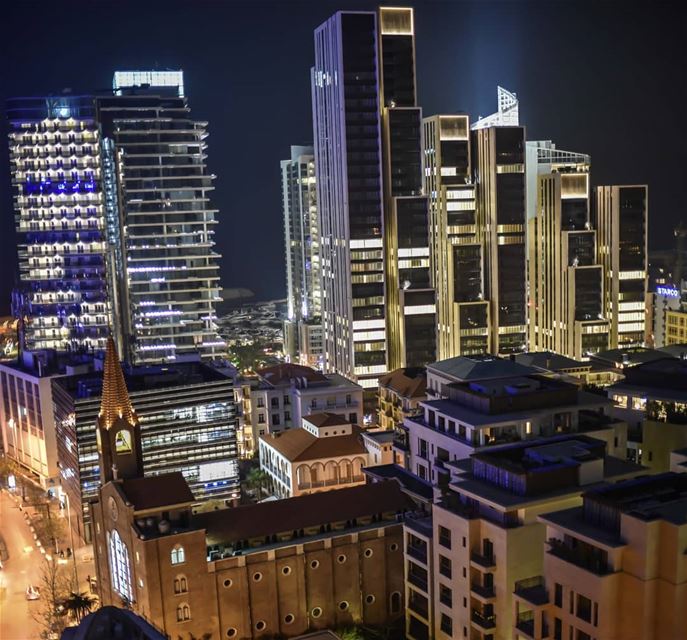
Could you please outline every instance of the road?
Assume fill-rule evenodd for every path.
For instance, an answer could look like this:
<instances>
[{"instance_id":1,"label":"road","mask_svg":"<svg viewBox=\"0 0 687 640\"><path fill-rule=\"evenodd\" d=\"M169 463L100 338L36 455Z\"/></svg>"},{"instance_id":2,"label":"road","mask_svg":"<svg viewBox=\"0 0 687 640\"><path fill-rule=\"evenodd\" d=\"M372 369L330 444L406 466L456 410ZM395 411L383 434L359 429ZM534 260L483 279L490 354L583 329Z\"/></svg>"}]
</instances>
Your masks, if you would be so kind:
<instances>
[{"instance_id":1,"label":"road","mask_svg":"<svg viewBox=\"0 0 687 640\"><path fill-rule=\"evenodd\" d=\"M36 549L33 537L18 507L5 491L0 491L0 532L5 542L8 555L7 559L3 558L4 569L0 573L0 639L5 640L32 640L39 637L39 625L32 619L32 613L40 605L39 601L30 602L25 599L25 591L28 584L39 585L40 567L44 557Z\"/></svg>"}]
</instances>

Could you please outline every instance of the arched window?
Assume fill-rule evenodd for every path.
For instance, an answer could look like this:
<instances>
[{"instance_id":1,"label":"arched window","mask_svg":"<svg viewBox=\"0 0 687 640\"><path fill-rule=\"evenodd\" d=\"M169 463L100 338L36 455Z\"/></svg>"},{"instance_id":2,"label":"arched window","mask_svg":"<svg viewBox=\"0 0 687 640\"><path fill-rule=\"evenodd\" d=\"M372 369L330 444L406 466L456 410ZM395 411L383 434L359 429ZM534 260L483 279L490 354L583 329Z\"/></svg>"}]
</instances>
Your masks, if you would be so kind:
<instances>
[{"instance_id":1,"label":"arched window","mask_svg":"<svg viewBox=\"0 0 687 640\"><path fill-rule=\"evenodd\" d=\"M121 539L116 529L113 529L108 535L108 540L110 563L111 578L113 589L121 596L131 602L133 602L133 593L131 583L130 564L128 550L126 546Z\"/></svg>"},{"instance_id":2,"label":"arched window","mask_svg":"<svg viewBox=\"0 0 687 640\"><path fill-rule=\"evenodd\" d=\"M186 576L182 574L175 576L174 583L174 593L177 594L185 593L188 591L187 580Z\"/></svg>"},{"instance_id":3,"label":"arched window","mask_svg":"<svg viewBox=\"0 0 687 640\"><path fill-rule=\"evenodd\" d=\"M185 554L184 549L181 545L176 545L171 552L171 564L173 565L180 564L185 562Z\"/></svg>"},{"instance_id":4,"label":"arched window","mask_svg":"<svg viewBox=\"0 0 687 640\"><path fill-rule=\"evenodd\" d=\"M177 621L182 622L190 620L190 606L186 603L182 603L177 606Z\"/></svg>"},{"instance_id":5,"label":"arched window","mask_svg":"<svg viewBox=\"0 0 687 640\"><path fill-rule=\"evenodd\" d=\"M401 592L396 591L391 594L390 599L390 614L397 614L401 612Z\"/></svg>"}]
</instances>

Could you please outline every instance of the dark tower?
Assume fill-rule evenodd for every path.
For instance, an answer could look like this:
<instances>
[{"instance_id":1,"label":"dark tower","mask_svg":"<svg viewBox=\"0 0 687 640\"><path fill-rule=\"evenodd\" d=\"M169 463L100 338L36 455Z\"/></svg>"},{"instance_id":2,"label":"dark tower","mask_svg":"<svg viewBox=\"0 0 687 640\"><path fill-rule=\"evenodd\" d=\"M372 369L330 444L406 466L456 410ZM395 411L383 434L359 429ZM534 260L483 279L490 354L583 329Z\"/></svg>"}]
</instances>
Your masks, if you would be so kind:
<instances>
[{"instance_id":1,"label":"dark tower","mask_svg":"<svg viewBox=\"0 0 687 640\"><path fill-rule=\"evenodd\" d=\"M140 428L136 414L132 406L113 339L109 338L107 344L103 381L101 407L97 421L97 435L100 460L101 484L114 480L143 477L143 468L140 433Z\"/></svg>"}]
</instances>

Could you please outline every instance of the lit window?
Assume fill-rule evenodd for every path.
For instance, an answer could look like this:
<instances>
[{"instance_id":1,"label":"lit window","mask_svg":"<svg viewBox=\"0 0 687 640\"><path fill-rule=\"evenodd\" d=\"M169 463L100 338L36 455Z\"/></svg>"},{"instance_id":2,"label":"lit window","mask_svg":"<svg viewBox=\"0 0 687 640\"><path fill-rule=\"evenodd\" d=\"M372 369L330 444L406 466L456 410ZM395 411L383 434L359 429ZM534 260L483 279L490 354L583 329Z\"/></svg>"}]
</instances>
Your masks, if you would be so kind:
<instances>
[{"instance_id":1,"label":"lit window","mask_svg":"<svg viewBox=\"0 0 687 640\"><path fill-rule=\"evenodd\" d=\"M121 539L117 531L113 530L109 536L109 546L111 577L113 589L123 598L132 603L133 597L130 574L130 565L127 547Z\"/></svg>"},{"instance_id":2,"label":"lit window","mask_svg":"<svg viewBox=\"0 0 687 640\"><path fill-rule=\"evenodd\" d=\"M115 437L115 448L117 453L131 453L132 449L131 442L131 433L126 430L120 430Z\"/></svg>"},{"instance_id":3,"label":"lit window","mask_svg":"<svg viewBox=\"0 0 687 640\"><path fill-rule=\"evenodd\" d=\"M185 554L183 546L176 546L171 552L171 564L173 565L180 564L185 562Z\"/></svg>"}]
</instances>

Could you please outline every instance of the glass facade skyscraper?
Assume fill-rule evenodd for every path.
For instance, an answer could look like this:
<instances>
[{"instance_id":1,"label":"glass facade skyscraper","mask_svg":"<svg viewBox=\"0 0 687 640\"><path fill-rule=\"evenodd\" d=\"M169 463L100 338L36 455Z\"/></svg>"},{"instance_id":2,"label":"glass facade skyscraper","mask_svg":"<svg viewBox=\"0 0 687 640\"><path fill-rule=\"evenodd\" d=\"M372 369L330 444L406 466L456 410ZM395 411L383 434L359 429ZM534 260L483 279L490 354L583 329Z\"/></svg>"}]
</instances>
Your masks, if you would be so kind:
<instances>
[{"instance_id":1,"label":"glass facade skyscraper","mask_svg":"<svg viewBox=\"0 0 687 640\"><path fill-rule=\"evenodd\" d=\"M9 100L10 145L19 246L21 285L15 297L15 312L23 319L24 348L64 351L102 350L111 326L125 359L136 364L172 361L195 352L210 360L225 355L225 344L216 331L215 305L220 299L218 254L214 250L214 228L217 211L210 204L213 177L207 169L207 123L193 120L183 90L183 74L179 71L116 72L111 94Z\"/></svg>"},{"instance_id":2,"label":"glass facade skyscraper","mask_svg":"<svg viewBox=\"0 0 687 640\"><path fill-rule=\"evenodd\" d=\"M11 99L8 103L9 142L18 244L20 287L14 297L14 314L21 319L23 346L29 349L54 349L65 353L103 349L111 318L111 308L108 296L108 264L101 146L102 142L92 97L64 95L56 97Z\"/></svg>"}]
</instances>

